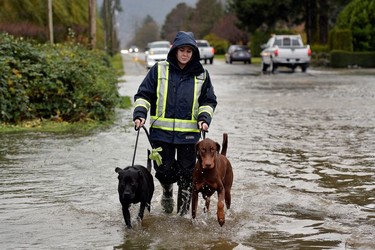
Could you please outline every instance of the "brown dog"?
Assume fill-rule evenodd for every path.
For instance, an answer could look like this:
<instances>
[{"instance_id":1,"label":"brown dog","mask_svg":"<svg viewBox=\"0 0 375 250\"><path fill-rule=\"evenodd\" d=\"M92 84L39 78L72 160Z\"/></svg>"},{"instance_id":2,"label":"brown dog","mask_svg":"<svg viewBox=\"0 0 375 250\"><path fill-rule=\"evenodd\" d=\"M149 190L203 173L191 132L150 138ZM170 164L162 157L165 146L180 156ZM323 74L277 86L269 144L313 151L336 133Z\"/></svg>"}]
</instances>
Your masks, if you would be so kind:
<instances>
[{"instance_id":1,"label":"brown dog","mask_svg":"<svg viewBox=\"0 0 375 250\"><path fill-rule=\"evenodd\" d=\"M225 132L223 135L223 145L221 153L219 153L220 149L220 144L208 138L201 141L196 144L197 161L194 169L193 176L192 208L192 218L194 219L196 216L198 201L198 193L202 192L202 195L205 200L205 209L209 212L210 198L216 190L218 194L217 214L217 218L221 227L225 222L224 201L228 210L231 204L231 189L233 181L233 173L230 161L226 158L226 154L228 141L228 136Z\"/></svg>"}]
</instances>

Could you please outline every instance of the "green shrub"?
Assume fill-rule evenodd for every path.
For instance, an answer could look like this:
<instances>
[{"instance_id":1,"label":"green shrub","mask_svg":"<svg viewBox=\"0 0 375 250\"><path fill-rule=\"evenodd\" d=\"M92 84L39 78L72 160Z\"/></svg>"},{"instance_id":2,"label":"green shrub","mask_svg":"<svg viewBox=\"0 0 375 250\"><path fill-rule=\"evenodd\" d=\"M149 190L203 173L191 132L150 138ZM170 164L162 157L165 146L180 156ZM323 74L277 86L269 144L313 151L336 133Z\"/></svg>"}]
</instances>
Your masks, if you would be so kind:
<instances>
[{"instance_id":1,"label":"green shrub","mask_svg":"<svg viewBox=\"0 0 375 250\"><path fill-rule=\"evenodd\" d=\"M117 78L107 55L100 51L94 50L88 50L81 46L69 44L41 45L5 34L0 34L0 122L15 123L25 120L36 119L52 119L71 122L90 119L102 121L109 120L119 99L116 85Z\"/></svg>"},{"instance_id":2,"label":"green shrub","mask_svg":"<svg viewBox=\"0 0 375 250\"><path fill-rule=\"evenodd\" d=\"M340 13L337 18L336 27L342 29L347 29L351 30L352 34L352 42L354 51L375 51L375 4L374 0L351 0L344 8Z\"/></svg>"},{"instance_id":3,"label":"green shrub","mask_svg":"<svg viewBox=\"0 0 375 250\"><path fill-rule=\"evenodd\" d=\"M206 39L215 50L215 54L221 55L219 54L225 54L228 47L229 47L229 42L224 39L222 39L215 35L211 33L211 34L205 36L204 39Z\"/></svg>"},{"instance_id":4,"label":"green shrub","mask_svg":"<svg viewBox=\"0 0 375 250\"><path fill-rule=\"evenodd\" d=\"M329 50L334 50L349 51L349 52L353 51L353 45L352 40L353 42L352 34L351 30L347 29L332 29L329 33L329 40L328 42L329 46Z\"/></svg>"},{"instance_id":5,"label":"green shrub","mask_svg":"<svg viewBox=\"0 0 375 250\"><path fill-rule=\"evenodd\" d=\"M314 44L310 46L312 51L312 52L321 53L329 53L330 51L329 47L326 45L318 44Z\"/></svg>"},{"instance_id":6,"label":"green shrub","mask_svg":"<svg viewBox=\"0 0 375 250\"><path fill-rule=\"evenodd\" d=\"M330 64L330 53L329 48L327 45L313 44L315 45L311 45L311 49L312 53L311 58L311 65L316 66L329 66Z\"/></svg>"},{"instance_id":7,"label":"green shrub","mask_svg":"<svg viewBox=\"0 0 375 250\"><path fill-rule=\"evenodd\" d=\"M250 44L251 52L253 57L259 57L262 50L261 45L265 44L268 40L270 38L270 34L263 32L256 31L253 35L252 35Z\"/></svg>"},{"instance_id":8,"label":"green shrub","mask_svg":"<svg viewBox=\"0 0 375 250\"><path fill-rule=\"evenodd\" d=\"M335 51L331 51L331 66L336 68L352 66L367 67L375 67L375 52L351 52L341 51L333 50Z\"/></svg>"}]
</instances>

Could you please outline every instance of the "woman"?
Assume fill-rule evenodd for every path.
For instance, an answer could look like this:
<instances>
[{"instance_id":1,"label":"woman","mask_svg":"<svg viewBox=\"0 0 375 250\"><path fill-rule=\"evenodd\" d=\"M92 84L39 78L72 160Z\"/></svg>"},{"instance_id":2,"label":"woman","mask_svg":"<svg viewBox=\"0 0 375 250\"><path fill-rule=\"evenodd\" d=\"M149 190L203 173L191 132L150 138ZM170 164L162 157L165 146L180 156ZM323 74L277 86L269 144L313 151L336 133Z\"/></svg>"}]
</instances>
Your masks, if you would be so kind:
<instances>
[{"instance_id":1,"label":"woman","mask_svg":"<svg viewBox=\"0 0 375 250\"><path fill-rule=\"evenodd\" d=\"M178 187L177 208L177 213L184 216L189 210L192 187L192 175L196 159L195 152L195 145L199 139L201 130L207 131L211 122L214 110L217 104L216 98L209 74L200 63L200 54L193 33L180 31L176 35L166 61L158 62L152 67L139 87L138 91L134 98L135 105L133 115L134 126L137 130L144 125L149 111L150 113L150 138L153 148L161 147L162 163L158 167L154 161L155 176L160 182L163 189L163 195L161 201L163 209L166 213L172 213L174 205L173 194L173 183L177 183Z\"/></svg>"}]
</instances>

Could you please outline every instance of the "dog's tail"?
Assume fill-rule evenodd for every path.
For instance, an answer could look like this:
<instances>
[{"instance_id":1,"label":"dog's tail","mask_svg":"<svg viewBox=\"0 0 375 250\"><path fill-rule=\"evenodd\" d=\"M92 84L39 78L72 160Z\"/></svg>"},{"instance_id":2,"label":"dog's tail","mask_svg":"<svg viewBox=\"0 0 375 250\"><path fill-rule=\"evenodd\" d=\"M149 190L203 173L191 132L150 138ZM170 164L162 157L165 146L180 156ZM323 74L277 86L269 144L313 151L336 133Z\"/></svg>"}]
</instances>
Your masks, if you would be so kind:
<instances>
[{"instance_id":1,"label":"dog's tail","mask_svg":"<svg viewBox=\"0 0 375 250\"><path fill-rule=\"evenodd\" d=\"M147 169L151 174L152 164L151 159L149 157L151 153L151 151L149 150L147 150Z\"/></svg>"},{"instance_id":2,"label":"dog's tail","mask_svg":"<svg viewBox=\"0 0 375 250\"><path fill-rule=\"evenodd\" d=\"M223 133L223 140L221 154L225 156L226 156L228 143L228 135L227 133Z\"/></svg>"}]
</instances>

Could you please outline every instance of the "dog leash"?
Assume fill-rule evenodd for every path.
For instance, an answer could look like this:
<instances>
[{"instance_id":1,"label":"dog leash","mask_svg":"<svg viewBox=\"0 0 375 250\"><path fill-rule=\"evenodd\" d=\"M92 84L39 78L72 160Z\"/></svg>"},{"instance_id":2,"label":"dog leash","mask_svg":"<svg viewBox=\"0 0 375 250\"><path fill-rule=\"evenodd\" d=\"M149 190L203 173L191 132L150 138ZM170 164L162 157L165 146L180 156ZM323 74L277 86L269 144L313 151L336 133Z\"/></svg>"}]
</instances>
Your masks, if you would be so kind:
<instances>
[{"instance_id":1,"label":"dog leash","mask_svg":"<svg viewBox=\"0 0 375 250\"><path fill-rule=\"evenodd\" d=\"M204 140L206 136L206 131L202 130L201 131L201 138Z\"/></svg>"},{"instance_id":2,"label":"dog leash","mask_svg":"<svg viewBox=\"0 0 375 250\"><path fill-rule=\"evenodd\" d=\"M152 149L151 153L148 155L149 159L154 160L159 167L162 163L162 158L159 153L162 149L161 147L157 148L153 148L150 138L149 132L145 126L140 127L143 128L145 132L149 142ZM134 164L136 153L140 129L136 129L137 133L135 146L132 163L132 166L134 166Z\"/></svg>"},{"instance_id":3,"label":"dog leash","mask_svg":"<svg viewBox=\"0 0 375 250\"><path fill-rule=\"evenodd\" d=\"M208 129L207 131L203 130L201 130L201 137L203 141L206 137L206 133L208 133Z\"/></svg>"},{"instance_id":4,"label":"dog leash","mask_svg":"<svg viewBox=\"0 0 375 250\"><path fill-rule=\"evenodd\" d=\"M135 156L136 156L136 152L138 141L140 130L139 128L137 131L137 133L135 145L133 157L132 161L132 165L130 166L134 166Z\"/></svg>"}]
</instances>

